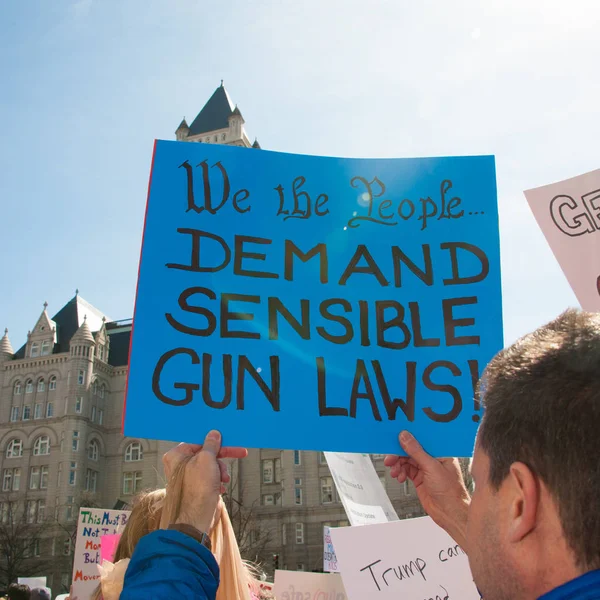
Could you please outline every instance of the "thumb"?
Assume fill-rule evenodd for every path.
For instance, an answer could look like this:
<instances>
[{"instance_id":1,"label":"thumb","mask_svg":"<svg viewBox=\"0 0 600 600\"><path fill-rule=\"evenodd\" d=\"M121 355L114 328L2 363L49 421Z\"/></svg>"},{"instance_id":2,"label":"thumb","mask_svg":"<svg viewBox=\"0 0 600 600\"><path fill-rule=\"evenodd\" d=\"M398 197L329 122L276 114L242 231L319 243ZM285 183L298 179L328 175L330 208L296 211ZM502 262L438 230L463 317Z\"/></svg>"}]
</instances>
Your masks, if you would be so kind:
<instances>
[{"instance_id":1,"label":"thumb","mask_svg":"<svg viewBox=\"0 0 600 600\"><path fill-rule=\"evenodd\" d=\"M413 458L421 469L425 469L430 465L438 462L434 458L425 451L413 435L407 431L402 431L399 437L400 444L409 457Z\"/></svg>"},{"instance_id":2,"label":"thumb","mask_svg":"<svg viewBox=\"0 0 600 600\"><path fill-rule=\"evenodd\" d=\"M220 432L215 430L211 430L207 435L204 443L202 448L202 452L207 452L214 455L216 457L220 450L222 441Z\"/></svg>"}]
</instances>

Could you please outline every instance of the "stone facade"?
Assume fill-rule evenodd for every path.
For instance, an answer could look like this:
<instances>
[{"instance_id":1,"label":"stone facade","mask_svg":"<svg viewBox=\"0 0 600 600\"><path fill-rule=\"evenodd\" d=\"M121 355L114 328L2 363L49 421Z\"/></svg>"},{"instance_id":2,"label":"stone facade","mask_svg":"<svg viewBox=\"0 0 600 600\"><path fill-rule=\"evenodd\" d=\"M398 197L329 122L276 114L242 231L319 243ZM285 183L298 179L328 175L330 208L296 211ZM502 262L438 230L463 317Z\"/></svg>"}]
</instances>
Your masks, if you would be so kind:
<instances>
[{"instance_id":1,"label":"stone facade","mask_svg":"<svg viewBox=\"0 0 600 600\"><path fill-rule=\"evenodd\" d=\"M9 507L33 528L40 526L40 538L27 559L35 571L28 575L46 575L55 594L67 591L71 581L72 559L71 540L80 506L114 507L131 501L136 492L164 485L161 456L173 444L148 440L124 438L121 432L131 322L114 322L77 294L51 319L45 306L22 348L14 352L6 332L0 343L0 473L3 481L0 496L0 529L9 527ZM277 561L279 568L297 570L322 570L323 548L323 525L342 526L349 524L322 453L252 449L248 458L233 466L236 505L242 507L250 525L244 535L250 539L248 558L258 561L270 576ZM233 107L222 84L189 128L184 118L176 133L177 140L235 145L260 149L257 141L250 145L240 110ZM401 518L423 514L413 488L384 478L383 456L374 456L374 464ZM258 530L266 532L265 543L252 547L252 538Z\"/></svg>"}]
</instances>

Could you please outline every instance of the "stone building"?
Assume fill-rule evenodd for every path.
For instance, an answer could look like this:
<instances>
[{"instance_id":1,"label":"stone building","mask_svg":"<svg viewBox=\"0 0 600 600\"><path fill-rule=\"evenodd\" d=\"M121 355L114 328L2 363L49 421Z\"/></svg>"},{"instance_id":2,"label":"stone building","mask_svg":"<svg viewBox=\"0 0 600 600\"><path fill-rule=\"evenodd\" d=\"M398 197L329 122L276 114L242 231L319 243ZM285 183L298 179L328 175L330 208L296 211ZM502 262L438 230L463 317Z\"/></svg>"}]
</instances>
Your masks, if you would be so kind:
<instances>
[{"instance_id":1,"label":"stone building","mask_svg":"<svg viewBox=\"0 0 600 600\"><path fill-rule=\"evenodd\" d=\"M151 440L123 438L121 428L131 321L114 321L77 294L51 318L45 306L23 344L15 353L6 331L0 342L0 466L2 489L0 496L0 535L9 533L12 521L22 522L23 529L12 528L13 537L21 538L26 548L24 558L35 571L13 575L46 575L55 594L68 590L71 581L73 537L79 506L118 507L131 501L138 491L163 485L161 455L172 445ZM294 570L321 570L323 553L323 525L340 526L349 524L322 453L252 449L248 458L234 466L230 508L247 558L259 561L270 575L274 566ZM250 143L240 110L233 105L222 82L189 127L184 119L176 130L177 140L234 145L260 150L258 142ZM399 515L404 517L422 515L414 490L385 478L382 456L375 456L374 463Z\"/></svg>"}]
</instances>

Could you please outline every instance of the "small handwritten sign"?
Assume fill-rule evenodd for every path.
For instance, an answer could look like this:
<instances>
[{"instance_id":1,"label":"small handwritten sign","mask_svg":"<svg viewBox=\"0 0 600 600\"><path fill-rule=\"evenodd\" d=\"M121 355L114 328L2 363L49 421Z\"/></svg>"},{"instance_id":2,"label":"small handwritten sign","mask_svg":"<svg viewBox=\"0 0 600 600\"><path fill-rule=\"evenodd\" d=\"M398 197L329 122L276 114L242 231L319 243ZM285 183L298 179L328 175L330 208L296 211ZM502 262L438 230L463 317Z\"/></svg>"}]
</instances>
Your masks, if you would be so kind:
<instances>
[{"instance_id":1,"label":"small handwritten sign","mask_svg":"<svg viewBox=\"0 0 600 600\"><path fill-rule=\"evenodd\" d=\"M103 536L119 534L125 526L131 511L108 510L92 508L81 508L79 515L75 548L73 570L73 596L81 600L89 600L99 583L100 577L97 565L101 564L101 540Z\"/></svg>"},{"instance_id":2,"label":"small handwritten sign","mask_svg":"<svg viewBox=\"0 0 600 600\"><path fill-rule=\"evenodd\" d=\"M433 455L470 456L482 408L474 398L474 386L484 366L503 345L498 224L494 159L490 156L413 159L358 160L295 155L214 145L159 141L155 147L137 291L124 428L126 436L199 442L210 428L222 430L225 444L290 449L383 453L400 452L397 436L401 429L410 429Z\"/></svg>"},{"instance_id":3,"label":"small handwritten sign","mask_svg":"<svg viewBox=\"0 0 600 600\"><path fill-rule=\"evenodd\" d=\"M378 476L371 459L368 455L352 453L336 453L326 452L325 456L339 495L351 525L360 525L382 523L398 519L397 514Z\"/></svg>"},{"instance_id":4,"label":"small handwritten sign","mask_svg":"<svg viewBox=\"0 0 600 600\"><path fill-rule=\"evenodd\" d=\"M600 169L582 175L556 183L533 189L524 192L531 209L582 308L587 311L600 312L600 255L598 251L600 243Z\"/></svg>"},{"instance_id":5,"label":"small handwritten sign","mask_svg":"<svg viewBox=\"0 0 600 600\"><path fill-rule=\"evenodd\" d=\"M481 600L473 582L466 554L442 528L438 527L428 516L363 527L331 528L331 534L337 553L339 568L350 600L360 600L375 597L381 600L396 600L400 598L425 598L437 600Z\"/></svg>"},{"instance_id":6,"label":"small handwritten sign","mask_svg":"<svg viewBox=\"0 0 600 600\"><path fill-rule=\"evenodd\" d=\"M336 555L330 533L330 527L326 526L324 528L324 563L323 572L339 572Z\"/></svg>"},{"instance_id":7,"label":"small handwritten sign","mask_svg":"<svg viewBox=\"0 0 600 600\"><path fill-rule=\"evenodd\" d=\"M339 574L332 573L328 574L275 570L274 591L276 600L347 600L347 597L342 579Z\"/></svg>"}]
</instances>

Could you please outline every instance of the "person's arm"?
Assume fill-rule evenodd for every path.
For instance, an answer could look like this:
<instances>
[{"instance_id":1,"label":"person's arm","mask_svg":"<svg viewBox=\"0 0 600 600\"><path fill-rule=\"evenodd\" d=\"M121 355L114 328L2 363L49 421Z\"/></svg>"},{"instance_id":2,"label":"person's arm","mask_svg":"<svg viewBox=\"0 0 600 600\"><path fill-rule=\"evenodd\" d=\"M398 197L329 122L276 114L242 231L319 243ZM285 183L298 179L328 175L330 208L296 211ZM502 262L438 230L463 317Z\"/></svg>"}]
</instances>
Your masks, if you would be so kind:
<instances>
[{"instance_id":1,"label":"person's arm","mask_svg":"<svg viewBox=\"0 0 600 600\"><path fill-rule=\"evenodd\" d=\"M214 600L219 583L219 569L215 559L211 552L197 540L178 531L168 530L158 530L142 538L136 547L126 573L123 591L120 596L120 600L144 600L151 598L158 600L178 598L192 598L200 600Z\"/></svg>"},{"instance_id":2,"label":"person's arm","mask_svg":"<svg viewBox=\"0 0 600 600\"><path fill-rule=\"evenodd\" d=\"M409 432L404 431L399 436L400 444L408 456L404 457L392 455L385 457L385 465L390 468L390 475L402 484L409 478L413 483L422 506L429 516L440 526L468 553L466 545L466 531L470 496L465 486L458 459L436 459L429 455Z\"/></svg>"}]
</instances>

